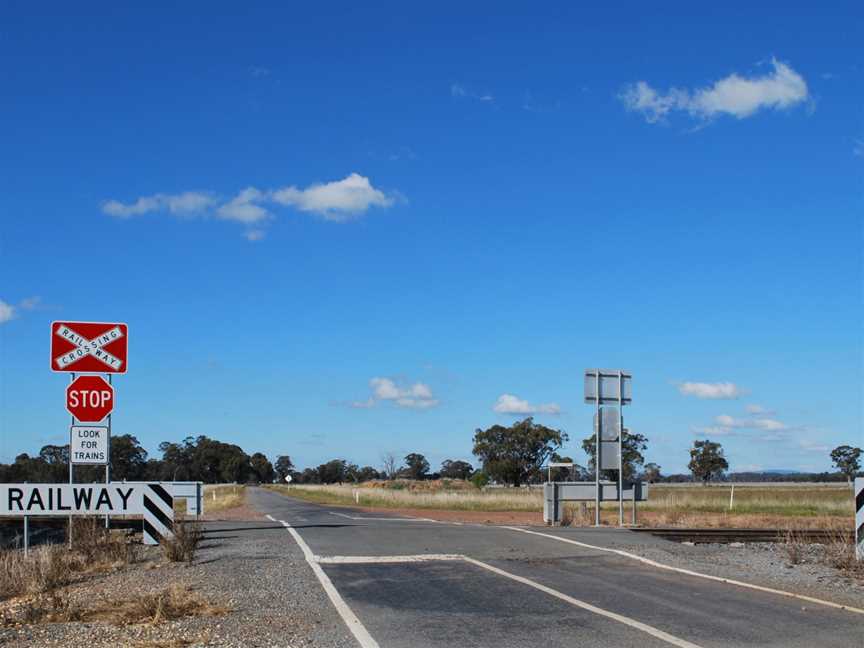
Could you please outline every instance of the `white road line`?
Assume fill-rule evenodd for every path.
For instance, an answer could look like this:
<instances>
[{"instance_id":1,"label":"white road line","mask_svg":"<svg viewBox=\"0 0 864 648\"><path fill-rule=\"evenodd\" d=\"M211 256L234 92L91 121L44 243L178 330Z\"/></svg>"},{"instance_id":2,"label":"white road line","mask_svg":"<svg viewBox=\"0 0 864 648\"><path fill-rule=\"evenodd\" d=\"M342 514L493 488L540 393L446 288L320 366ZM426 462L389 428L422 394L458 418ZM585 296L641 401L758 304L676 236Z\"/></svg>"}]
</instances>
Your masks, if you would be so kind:
<instances>
[{"instance_id":1,"label":"white road line","mask_svg":"<svg viewBox=\"0 0 864 648\"><path fill-rule=\"evenodd\" d=\"M437 561L463 561L465 557L458 554L420 554L418 555L363 556L314 556L314 559L320 564L378 564L411 563Z\"/></svg>"},{"instance_id":2,"label":"white road line","mask_svg":"<svg viewBox=\"0 0 864 648\"><path fill-rule=\"evenodd\" d=\"M267 516L271 521L280 522L288 531L301 549L307 562L310 566L339 614L362 648L380 648L378 644L341 596L327 575L316 561L310 549L298 532L283 520L277 520L268 514Z\"/></svg>"},{"instance_id":3,"label":"white road line","mask_svg":"<svg viewBox=\"0 0 864 648\"><path fill-rule=\"evenodd\" d=\"M658 639L680 648L700 648L700 646L633 619L595 606L543 585L537 582L508 572L483 562L464 556L465 561L499 575L529 586L568 603L591 612L611 619L628 626L646 633Z\"/></svg>"},{"instance_id":4,"label":"white road line","mask_svg":"<svg viewBox=\"0 0 864 648\"><path fill-rule=\"evenodd\" d=\"M757 585L749 583L702 573L672 566L661 563L621 550L597 546L558 536L510 526L503 526L502 528L547 538L582 547L615 554L629 558L657 568L676 572L692 576L783 596L860 614L864 614L864 609L849 606L790 592Z\"/></svg>"},{"instance_id":5,"label":"white road line","mask_svg":"<svg viewBox=\"0 0 864 648\"><path fill-rule=\"evenodd\" d=\"M332 515L341 517L353 520L374 521L399 522L412 522L416 521L429 522L437 522L439 521L427 518L406 517L400 518L365 517L357 516L352 516L338 512L328 511Z\"/></svg>"}]
</instances>

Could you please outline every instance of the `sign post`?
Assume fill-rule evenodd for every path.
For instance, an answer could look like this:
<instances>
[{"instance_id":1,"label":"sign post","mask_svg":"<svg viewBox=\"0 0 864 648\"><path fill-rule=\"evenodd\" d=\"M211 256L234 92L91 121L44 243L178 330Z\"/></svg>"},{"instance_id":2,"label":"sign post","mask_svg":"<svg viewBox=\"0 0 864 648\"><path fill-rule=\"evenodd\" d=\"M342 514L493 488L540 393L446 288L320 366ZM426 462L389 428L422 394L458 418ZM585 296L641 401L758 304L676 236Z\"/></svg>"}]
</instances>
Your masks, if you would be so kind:
<instances>
[{"instance_id":1,"label":"sign post","mask_svg":"<svg viewBox=\"0 0 864 648\"><path fill-rule=\"evenodd\" d=\"M618 476L617 490L618 494L619 526L623 526L623 503L624 491L623 468L623 438L624 434L623 407L632 403L632 373L621 370L606 370L597 368L584 370L584 402L595 405L595 526L600 526L601 521L600 512L600 470L617 470ZM612 446L617 453L617 458L608 456L607 452L614 451L606 445ZM600 406L616 404L618 408L617 414L613 409ZM617 430L617 439L611 434Z\"/></svg>"},{"instance_id":2,"label":"sign post","mask_svg":"<svg viewBox=\"0 0 864 648\"><path fill-rule=\"evenodd\" d=\"M110 483L110 457L111 415L114 405L114 391L112 383L112 373L126 373L128 357L128 327L126 323L108 322L53 321L51 325L49 362L52 372L70 372L71 380L66 392L66 406L71 415L70 437L69 484L73 484L75 463L105 464L105 484ZM75 449L77 421L87 423L98 423L107 417L107 425L103 434L77 437L80 443ZM76 373L103 373L107 375L107 382L101 376L85 375L76 377ZM72 538L72 518L70 514L69 521L69 542L71 548ZM109 516L105 514L105 527L109 528ZM104 461L100 459L104 443Z\"/></svg>"},{"instance_id":3,"label":"sign post","mask_svg":"<svg viewBox=\"0 0 864 648\"><path fill-rule=\"evenodd\" d=\"M855 509L855 527L856 559L864 561L864 477L860 477L854 479Z\"/></svg>"}]
</instances>

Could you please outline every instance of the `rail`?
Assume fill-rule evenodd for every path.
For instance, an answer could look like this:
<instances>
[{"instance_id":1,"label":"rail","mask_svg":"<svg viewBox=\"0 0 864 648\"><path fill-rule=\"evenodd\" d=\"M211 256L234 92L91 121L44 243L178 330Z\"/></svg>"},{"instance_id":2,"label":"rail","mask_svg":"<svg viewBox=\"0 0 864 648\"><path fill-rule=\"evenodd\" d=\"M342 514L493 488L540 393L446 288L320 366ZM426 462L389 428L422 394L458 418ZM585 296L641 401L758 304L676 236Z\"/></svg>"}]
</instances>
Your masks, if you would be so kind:
<instances>
[{"instance_id":1,"label":"rail","mask_svg":"<svg viewBox=\"0 0 864 648\"><path fill-rule=\"evenodd\" d=\"M631 530L638 533L645 533L665 539L679 542L706 543L763 542L785 542L790 534L796 540L809 543L827 543L837 541L854 542L852 530L808 529L794 529L768 528L753 529L719 528L632 528Z\"/></svg>"}]
</instances>

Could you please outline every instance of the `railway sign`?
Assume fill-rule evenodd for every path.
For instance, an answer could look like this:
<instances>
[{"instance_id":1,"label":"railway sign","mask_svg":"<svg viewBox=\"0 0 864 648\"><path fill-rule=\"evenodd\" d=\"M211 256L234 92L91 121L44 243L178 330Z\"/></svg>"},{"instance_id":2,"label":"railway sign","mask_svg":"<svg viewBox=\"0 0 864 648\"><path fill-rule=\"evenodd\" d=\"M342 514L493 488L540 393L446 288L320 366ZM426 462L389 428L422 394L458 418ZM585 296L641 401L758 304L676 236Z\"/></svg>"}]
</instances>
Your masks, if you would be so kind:
<instances>
[{"instance_id":1,"label":"railway sign","mask_svg":"<svg viewBox=\"0 0 864 648\"><path fill-rule=\"evenodd\" d=\"M80 422L97 422L101 421L112 412L114 405L114 389L103 377L96 375L85 375L75 378L66 389L66 409Z\"/></svg>"},{"instance_id":2,"label":"railway sign","mask_svg":"<svg viewBox=\"0 0 864 648\"><path fill-rule=\"evenodd\" d=\"M107 484L44 484L0 483L0 516L38 516L105 515L143 515L144 544L158 545L162 539L173 537L173 497L169 489L158 483L131 483L114 482Z\"/></svg>"},{"instance_id":3,"label":"railway sign","mask_svg":"<svg viewBox=\"0 0 864 648\"><path fill-rule=\"evenodd\" d=\"M73 464L107 464L109 455L109 431L107 427L74 425L70 431L70 459Z\"/></svg>"},{"instance_id":4,"label":"railway sign","mask_svg":"<svg viewBox=\"0 0 864 648\"><path fill-rule=\"evenodd\" d=\"M55 322L51 324L50 364L52 371L59 372L126 373L127 367L128 337L128 326L124 323L84 322Z\"/></svg>"}]
</instances>

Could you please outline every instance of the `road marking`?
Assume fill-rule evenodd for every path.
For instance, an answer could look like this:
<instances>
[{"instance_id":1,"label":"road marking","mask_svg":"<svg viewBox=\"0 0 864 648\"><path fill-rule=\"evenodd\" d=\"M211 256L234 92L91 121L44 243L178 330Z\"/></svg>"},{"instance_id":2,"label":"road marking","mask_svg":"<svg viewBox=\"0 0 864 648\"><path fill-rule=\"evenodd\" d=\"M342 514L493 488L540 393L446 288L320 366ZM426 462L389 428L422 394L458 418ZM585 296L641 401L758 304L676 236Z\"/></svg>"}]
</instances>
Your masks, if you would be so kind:
<instances>
[{"instance_id":1,"label":"road marking","mask_svg":"<svg viewBox=\"0 0 864 648\"><path fill-rule=\"evenodd\" d=\"M381 564L404 563L411 563L435 561L461 561L466 558L462 555L456 554L422 554L418 555L401 555L379 556L314 556L314 559L320 564Z\"/></svg>"},{"instance_id":2,"label":"road marking","mask_svg":"<svg viewBox=\"0 0 864 648\"><path fill-rule=\"evenodd\" d=\"M328 511L332 515L341 517L353 520L374 521L401 522L411 522L415 521L430 522L437 522L439 521L427 518L416 518L412 517L394 518L369 517L351 516L343 513Z\"/></svg>"},{"instance_id":3,"label":"road marking","mask_svg":"<svg viewBox=\"0 0 864 648\"><path fill-rule=\"evenodd\" d=\"M311 550L296 530L288 523L283 520L278 520L269 515L265 516L272 521L281 523L288 531L301 549L307 562L310 566L339 614L362 648L380 648L378 644L341 596L327 575L316 561Z\"/></svg>"},{"instance_id":4,"label":"road marking","mask_svg":"<svg viewBox=\"0 0 864 648\"><path fill-rule=\"evenodd\" d=\"M621 550L597 546L553 535L510 526L505 526L501 528L543 537L578 546L619 555L635 560L654 567L701 578L792 598L864 615L864 609L849 606L790 592L757 585L732 579L715 576L664 564Z\"/></svg>"},{"instance_id":5,"label":"road marking","mask_svg":"<svg viewBox=\"0 0 864 648\"><path fill-rule=\"evenodd\" d=\"M700 648L700 646L628 617L595 606L543 585L535 581L508 572L483 562L465 556L464 561L510 579L529 586L568 603L596 614L606 617L650 635L680 648Z\"/></svg>"}]
</instances>

